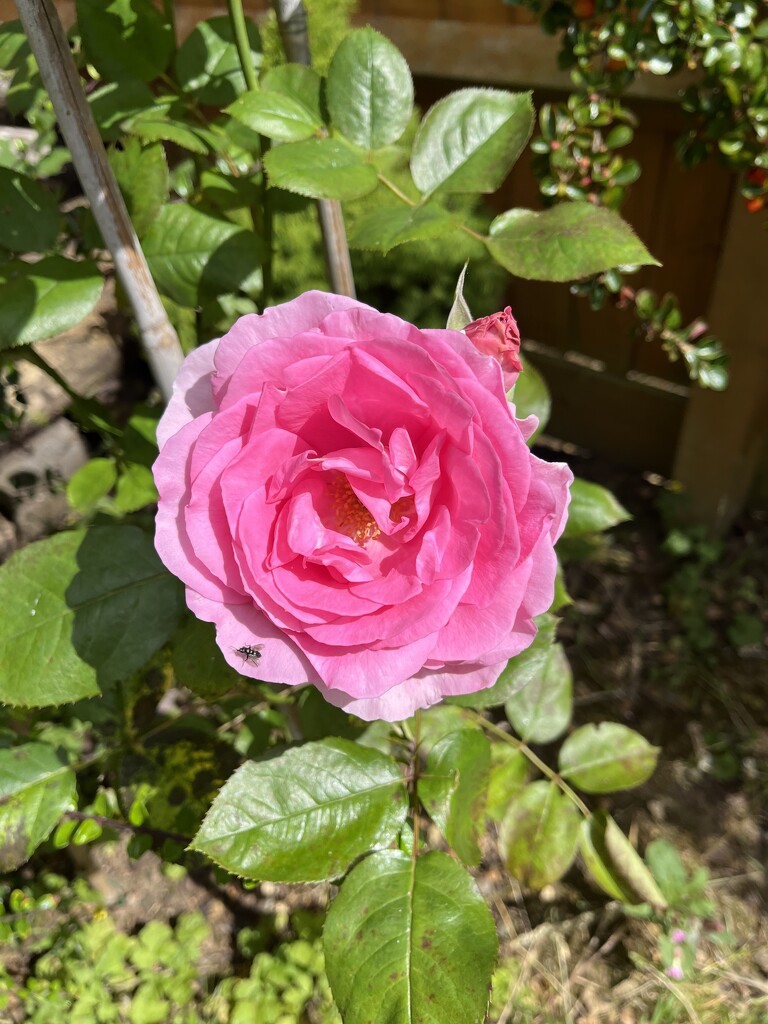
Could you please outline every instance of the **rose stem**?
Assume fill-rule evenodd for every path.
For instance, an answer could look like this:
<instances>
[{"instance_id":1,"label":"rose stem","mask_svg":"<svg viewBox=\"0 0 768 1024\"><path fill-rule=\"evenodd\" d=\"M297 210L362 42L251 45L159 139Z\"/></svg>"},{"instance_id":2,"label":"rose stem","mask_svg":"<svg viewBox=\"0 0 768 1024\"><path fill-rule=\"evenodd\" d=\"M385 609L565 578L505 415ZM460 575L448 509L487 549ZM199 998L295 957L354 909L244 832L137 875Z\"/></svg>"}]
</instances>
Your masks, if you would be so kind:
<instances>
[{"instance_id":1,"label":"rose stem","mask_svg":"<svg viewBox=\"0 0 768 1024\"><path fill-rule=\"evenodd\" d=\"M324 244L331 288L334 292L355 298L354 280L342 211L339 201L322 199L318 203L318 215ZM306 10L303 3L295 0L272 0L285 53L289 61L309 66L311 62L308 35Z\"/></svg>"},{"instance_id":2,"label":"rose stem","mask_svg":"<svg viewBox=\"0 0 768 1024\"><path fill-rule=\"evenodd\" d=\"M499 738L512 745L530 761L542 774L557 786L570 799L586 818L591 818L591 812L589 808L573 789L566 783L558 773L554 771L529 748L525 742L509 734L472 709L464 709L466 714L479 724L483 728L491 732Z\"/></svg>"},{"instance_id":3,"label":"rose stem","mask_svg":"<svg viewBox=\"0 0 768 1024\"><path fill-rule=\"evenodd\" d=\"M270 145L268 138L260 135L261 163L261 183L260 187L261 207L259 211L251 211L255 226L260 223L262 230L265 249L265 257L262 267L262 288L261 305L262 309L268 305L271 299L273 279L273 259L274 253L272 205L268 190L264 160ZM256 91L259 87L249 42L247 28L241 0L227 0L227 4L239 60L248 91Z\"/></svg>"}]
</instances>

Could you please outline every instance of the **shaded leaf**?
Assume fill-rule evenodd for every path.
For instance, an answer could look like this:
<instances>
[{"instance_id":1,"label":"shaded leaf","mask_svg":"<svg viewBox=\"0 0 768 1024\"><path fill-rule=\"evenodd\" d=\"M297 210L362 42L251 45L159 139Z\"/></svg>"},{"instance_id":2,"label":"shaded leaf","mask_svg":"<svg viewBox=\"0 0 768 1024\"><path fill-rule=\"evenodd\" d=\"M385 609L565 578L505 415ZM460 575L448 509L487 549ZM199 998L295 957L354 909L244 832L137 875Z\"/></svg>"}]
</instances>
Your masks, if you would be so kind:
<instances>
[{"instance_id":1,"label":"shaded leaf","mask_svg":"<svg viewBox=\"0 0 768 1024\"><path fill-rule=\"evenodd\" d=\"M350 237L350 245L354 248L369 249L386 253L395 247L406 242L440 237L458 228L456 220L444 209L435 206L407 207L388 204L363 215L356 223Z\"/></svg>"},{"instance_id":2,"label":"shaded leaf","mask_svg":"<svg viewBox=\"0 0 768 1024\"><path fill-rule=\"evenodd\" d=\"M0 247L16 253L44 252L54 246L61 223L56 197L40 183L15 171L0 166Z\"/></svg>"},{"instance_id":3,"label":"shaded leaf","mask_svg":"<svg viewBox=\"0 0 768 1024\"><path fill-rule=\"evenodd\" d=\"M434 105L428 112L420 126L414 142L411 160L411 170L416 187L426 196L438 191L446 193L493 193L501 184L525 146L533 126L533 110L530 93L514 93L492 89L468 88L455 91Z\"/></svg>"},{"instance_id":4,"label":"shaded leaf","mask_svg":"<svg viewBox=\"0 0 768 1024\"><path fill-rule=\"evenodd\" d=\"M20 549L0 569L0 603L5 611L0 619L0 663L5 667L0 679L0 700L14 705L36 707L65 703L97 694L100 686L127 677L140 668L173 633L181 611L181 586L161 565L148 534L134 526L114 526L58 534Z\"/></svg>"},{"instance_id":5,"label":"shaded leaf","mask_svg":"<svg viewBox=\"0 0 768 1024\"><path fill-rule=\"evenodd\" d=\"M541 888L558 880L564 875L574 860L578 847L580 815L572 803L550 782L538 781L529 785L512 801L502 822L500 830L500 842L505 862L510 873L523 885L535 888Z\"/></svg>"},{"instance_id":6,"label":"shaded leaf","mask_svg":"<svg viewBox=\"0 0 768 1024\"><path fill-rule=\"evenodd\" d=\"M600 485L579 478L575 478L571 486L571 496L564 536L569 537L577 537L586 534L606 530L622 522L629 520L631 517L610 491Z\"/></svg>"},{"instance_id":7,"label":"shaded leaf","mask_svg":"<svg viewBox=\"0 0 768 1024\"><path fill-rule=\"evenodd\" d=\"M369 1024L373 1021L395 1024L481 1024L486 1014L491 977L497 954L498 943L493 919L472 878L446 854L434 851L413 860L401 851L382 851L367 858L350 872L329 910L324 929L326 968L333 995L345 1024Z\"/></svg>"},{"instance_id":8,"label":"shaded leaf","mask_svg":"<svg viewBox=\"0 0 768 1024\"><path fill-rule=\"evenodd\" d=\"M586 277L622 265L659 265L625 221L613 211L584 202L562 203L542 212L514 208L502 214L492 222L487 246L492 256L513 275L528 279L554 281L568 281Z\"/></svg>"},{"instance_id":9,"label":"shaded leaf","mask_svg":"<svg viewBox=\"0 0 768 1024\"><path fill-rule=\"evenodd\" d=\"M37 847L48 837L76 797L76 782L74 773L58 756L50 746L40 743L30 743L25 745L0 750L0 873L14 870L27 861Z\"/></svg>"},{"instance_id":10,"label":"shaded leaf","mask_svg":"<svg viewBox=\"0 0 768 1024\"><path fill-rule=\"evenodd\" d=\"M508 396L514 404L517 418L523 419L530 415L535 415L539 421L536 429L528 440L528 444L532 445L545 428L550 418L551 406L551 397L547 384L539 371L526 356L522 371Z\"/></svg>"},{"instance_id":11,"label":"shaded leaf","mask_svg":"<svg viewBox=\"0 0 768 1024\"><path fill-rule=\"evenodd\" d=\"M408 64L397 48L376 30L368 27L350 32L337 48L329 68L326 85L326 99L333 124L347 139L368 150L380 148L397 141L406 129L413 110L413 85Z\"/></svg>"},{"instance_id":12,"label":"shaded leaf","mask_svg":"<svg viewBox=\"0 0 768 1024\"><path fill-rule=\"evenodd\" d=\"M373 847L388 845L402 826L407 810L406 791L398 764L388 756L341 738L304 744L267 761L246 763L232 776L216 798L191 846L228 870L245 877L287 882L324 880L341 875L350 863Z\"/></svg>"},{"instance_id":13,"label":"shaded leaf","mask_svg":"<svg viewBox=\"0 0 768 1024\"><path fill-rule=\"evenodd\" d=\"M59 256L50 256L32 264L17 259L0 265L0 350L53 337L76 326L92 311L101 296L103 279L94 262L69 260Z\"/></svg>"},{"instance_id":14,"label":"shaded leaf","mask_svg":"<svg viewBox=\"0 0 768 1024\"><path fill-rule=\"evenodd\" d=\"M170 22L147 0L76 0L77 21L82 43L89 60L103 77L115 81L138 79L148 82L154 80L165 70L173 52L174 42Z\"/></svg>"},{"instance_id":15,"label":"shaded leaf","mask_svg":"<svg viewBox=\"0 0 768 1024\"><path fill-rule=\"evenodd\" d=\"M216 641L215 626L190 616L174 636L172 644L172 667L177 680L197 695L208 701L215 701L239 685L241 681L240 675L228 665Z\"/></svg>"},{"instance_id":16,"label":"shaded leaf","mask_svg":"<svg viewBox=\"0 0 768 1024\"><path fill-rule=\"evenodd\" d=\"M87 97L102 138L108 141L114 141L121 137L124 123L144 111L151 111L155 104L155 98L152 92L144 82L137 80L130 80L123 82L108 82L102 85Z\"/></svg>"},{"instance_id":17,"label":"shaded leaf","mask_svg":"<svg viewBox=\"0 0 768 1024\"><path fill-rule=\"evenodd\" d=\"M148 142L161 141L169 141L193 153L206 154L212 148L208 136L200 127L191 125L167 115L162 110L148 110L132 118L126 127L127 131Z\"/></svg>"},{"instance_id":18,"label":"shaded leaf","mask_svg":"<svg viewBox=\"0 0 768 1024\"><path fill-rule=\"evenodd\" d=\"M477 841L482 831L490 767L491 747L485 735L479 730L465 728L447 735L432 748L427 757L425 773L418 779L418 794L429 814L440 828L449 844L465 864L476 867L482 855Z\"/></svg>"},{"instance_id":19,"label":"shaded leaf","mask_svg":"<svg viewBox=\"0 0 768 1024\"><path fill-rule=\"evenodd\" d=\"M163 206L154 224L143 240L143 246L151 272L160 290L180 305L196 306L205 293L229 292L248 286L261 262L263 253L261 241L253 234L227 221L214 218L183 202Z\"/></svg>"},{"instance_id":20,"label":"shaded leaf","mask_svg":"<svg viewBox=\"0 0 768 1024\"><path fill-rule=\"evenodd\" d=\"M221 106L233 102L247 87L242 71L230 18L225 15L198 22L179 48L175 60L176 78L182 90L191 95L200 103ZM251 58L254 68L258 71L262 62L262 52L260 35L257 27L251 19L246 18L245 22Z\"/></svg>"},{"instance_id":21,"label":"shaded leaf","mask_svg":"<svg viewBox=\"0 0 768 1024\"><path fill-rule=\"evenodd\" d=\"M265 164L271 185L308 197L347 200L362 197L375 189L379 181L374 166L364 162L360 155L337 140L328 138L307 140L274 147L266 154Z\"/></svg>"},{"instance_id":22,"label":"shaded leaf","mask_svg":"<svg viewBox=\"0 0 768 1024\"><path fill-rule=\"evenodd\" d=\"M561 747L559 758L560 773L572 783L588 793L607 793L639 786L648 779L655 769L659 748L654 747L637 732L619 723L612 722L588 723L569 735Z\"/></svg>"}]
</instances>

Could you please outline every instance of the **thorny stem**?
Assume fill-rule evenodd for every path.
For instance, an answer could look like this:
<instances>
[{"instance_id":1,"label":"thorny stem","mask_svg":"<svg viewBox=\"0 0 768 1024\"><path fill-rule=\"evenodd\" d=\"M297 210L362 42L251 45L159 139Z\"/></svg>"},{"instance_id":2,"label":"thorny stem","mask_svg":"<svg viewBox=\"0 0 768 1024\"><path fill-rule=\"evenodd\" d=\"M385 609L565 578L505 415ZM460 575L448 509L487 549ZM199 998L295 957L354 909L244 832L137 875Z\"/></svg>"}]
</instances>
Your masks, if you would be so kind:
<instances>
[{"instance_id":1,"label":"thorny stem","mask_svg":"<svg viewBox=\"0 0 768 1024\"><path fill-rule=\"evenodd\" d=\"M590 818L592 813L587 805L559 774L552 769L528 747L526 743L506 732L472 709L465 709L465 713L483 728L513 746L529 760L542 774L559 788L575 805L586 818Z\"/></svg>"}]
</instances>

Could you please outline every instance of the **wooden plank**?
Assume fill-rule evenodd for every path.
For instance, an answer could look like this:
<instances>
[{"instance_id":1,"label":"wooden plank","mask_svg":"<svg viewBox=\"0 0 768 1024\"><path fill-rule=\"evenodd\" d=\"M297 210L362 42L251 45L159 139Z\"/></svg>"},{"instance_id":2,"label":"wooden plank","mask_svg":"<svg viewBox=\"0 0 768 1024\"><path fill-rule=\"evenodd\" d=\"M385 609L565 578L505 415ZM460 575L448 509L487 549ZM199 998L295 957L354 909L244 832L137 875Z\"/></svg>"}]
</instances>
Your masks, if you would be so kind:
<instances>
[{"instance_id":1,"label":"wooden plank","mask_svg":"<svg viewBox=\"0 0 768 1024\"><path fill-rule=\"evenodd\" d=\"M537 25L515 24L490 24L458 20L436 20L386 15L373 15L354 18L357 23L370 23L390 39L401 49L415 74L452 78L458 80L501 85L569 89L570 77L568 72L557 70L557 57L560 47L557 38L545 35ZM630 95L675 101L680 90L696 80L690 73L684 72L673 77L643 75L631 86Z\"/></svg>"},{"instance_id":2,"label":"wooden plank","mask_svg":"<svg viewBox=\"0 0 768 1024\"><path fill-rule=\"evenodd\" d=\"M716 529L726 528L742 507L752 485L768 432L768 289L765 230L762 217L748 214L742 197L736 194L732 201L730 217L708 315L711 328L724 339L731 356L729 388L720 394L696 388L692 392L675 461L675 476L683 482L689 497L691 517Z\"/></svg>"},{"instance_id":3,"label":"wooden plank","mask_svg":"<svg viewBox=\"0 0 768 1024\"><path fill-rule=\"evenodd\" d=\"M552 417L546 431L549 435L581 446L624 465L669 476L672 466L672 450L668 439L677 436L685 411L685 397L678 391L657 389L605 372L600 372L576 360L579 354L562 354L532 342L524 342L524 349L544 376L552 394Z\"/></svg>"}]
</instances>

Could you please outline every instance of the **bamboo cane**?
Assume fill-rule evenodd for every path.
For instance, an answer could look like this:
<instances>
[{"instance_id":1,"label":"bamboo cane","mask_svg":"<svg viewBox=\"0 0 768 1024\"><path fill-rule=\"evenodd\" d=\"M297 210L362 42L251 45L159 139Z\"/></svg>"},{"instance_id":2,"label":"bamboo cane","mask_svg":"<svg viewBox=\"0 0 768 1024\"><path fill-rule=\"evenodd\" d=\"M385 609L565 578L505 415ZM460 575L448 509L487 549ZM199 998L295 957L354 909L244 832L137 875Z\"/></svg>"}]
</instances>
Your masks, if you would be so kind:
<instances>
[{"instance_id":1,"label":"bamboo cane","mask_svg":"<svg viewBox=\"0 0 768 1024\"><path fill-rule=\"evenodd\" d=\"M17 0L16 6L82 186L105 242L112 256L117 274L135 314L143 348L155 379L165 399L170 399L173 382L184 357L178 338L161 302L108 160L91 111L85 97L63 27L51 0Z\"/></svg>"}]
</instances>

